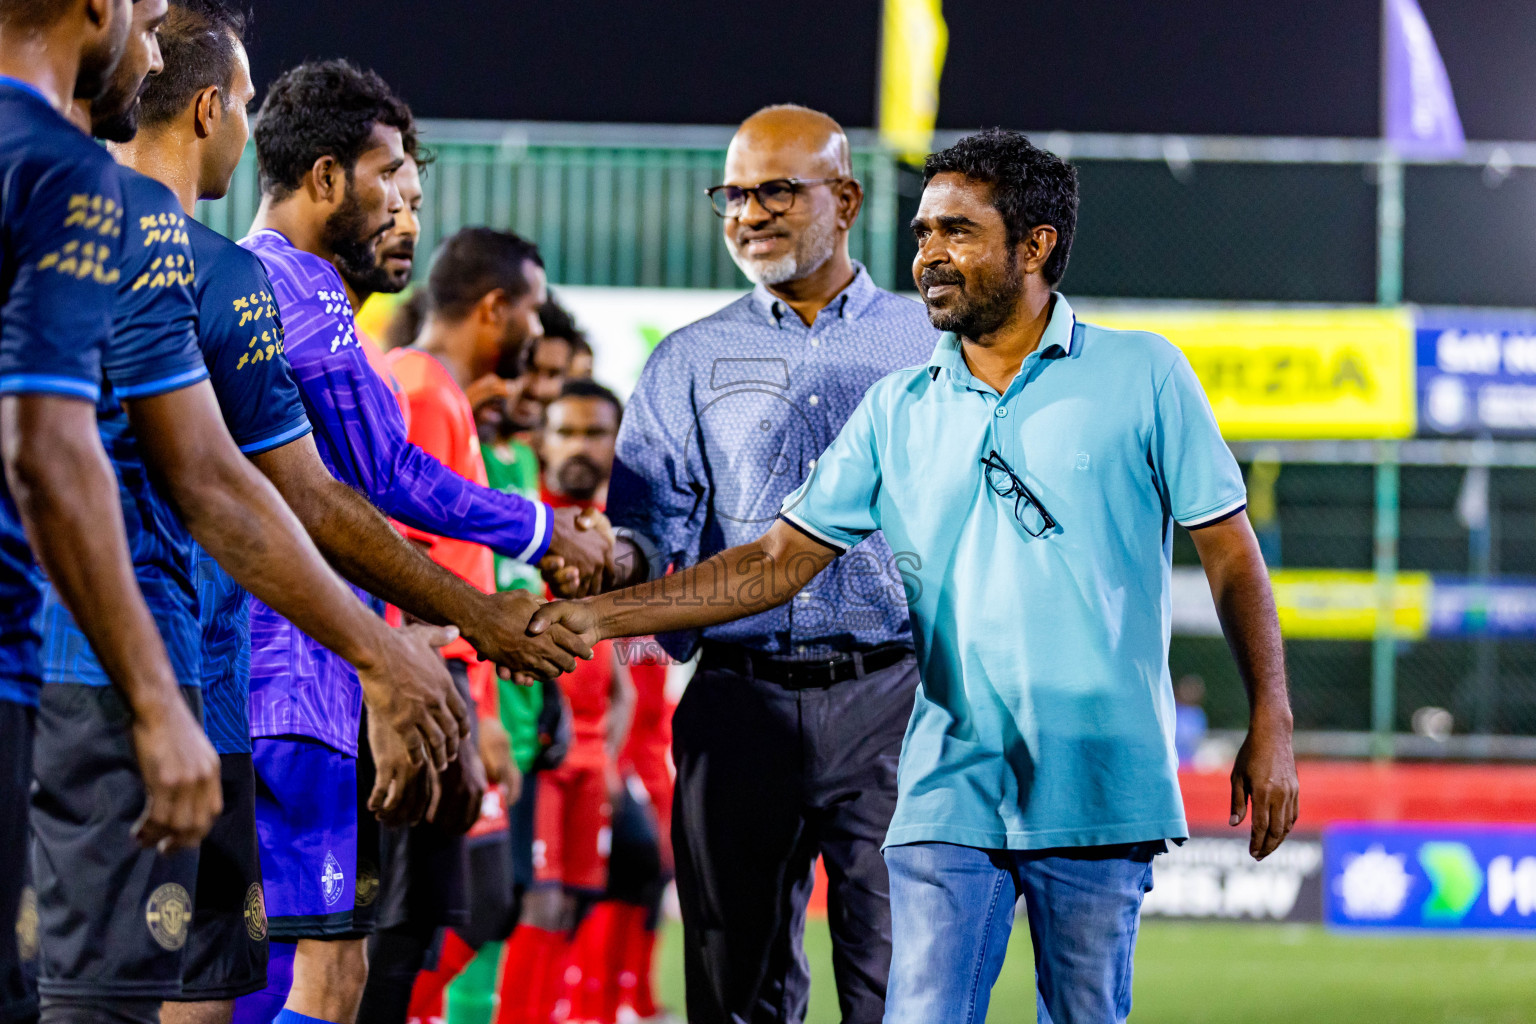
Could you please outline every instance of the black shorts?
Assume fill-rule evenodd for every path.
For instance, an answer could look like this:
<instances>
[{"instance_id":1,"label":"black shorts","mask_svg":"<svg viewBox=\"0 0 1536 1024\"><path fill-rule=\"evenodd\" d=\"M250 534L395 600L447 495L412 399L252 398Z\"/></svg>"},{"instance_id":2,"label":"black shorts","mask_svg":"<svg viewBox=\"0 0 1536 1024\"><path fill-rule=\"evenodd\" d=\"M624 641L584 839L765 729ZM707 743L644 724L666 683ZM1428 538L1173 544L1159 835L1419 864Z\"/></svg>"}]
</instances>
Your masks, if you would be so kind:
<instances>
[{"instance_id":1,"label":"black shorts","mask_svg":"<svg viewBox=\"0 0 1536 1024\"><path fill-rule=\"evenodd\" d=\"M268 927L260 867L254 808L255 779L250 753L220 754L224 809L200 848L191 933L184 952L181 994L173 1000L194 1002L227 1000L265 989L267 981Z\"/></svg>"},{"instance_id":2,"label":"black shorts","mask_svg":"<svg viewBox=\"0 0 1536 1024\"><path fill-rule=\"evenodd\" d=\"M37 1014L36 971L38 940L36 900L31 884L28 851L28 806L32 772L32 757L35 710L29 706L6 701L0 703L0 1021L25 1020Z\"/></svg>"},{"instance_id":3,"label":"black shorts","mask_svg":"<svg viewBox=\"0 0 1536 1024\"><path fill-rule=\"evenodd\" d=\"M131 741L129 710L116 688L54 682L42 686L34 752L35 785L32 804L33 854L41 943L39 987L42 997L82 997L102 999L167 999L180 995L184 956L191 927L199 857L197 850L162 855L139 846L130 834L144 807L145 793ZM182 687L182 694L201 720L201 691L195 687Z\"/></svg>"},{"instance_id":4,"label":"black shorts","mask_svg":"<svg viewBox=\"0 0 1536 1024\"><path fill-rule=\"evenodd\" d=\"M376 768L368 740L368 711L366 705L361 708L357 763L357 812L356 881L351 931L347 937L365 937L377 931L381 882L380 861L383 838L383 829L373 812L368 809L368 803L376 777Z\"/></svg>"},{"instance_id":5,"label":"black shorts","mask_svg":"<svg viewBox=\"0 0 1536 1024\"><path fill-rule=\"evenodd\" d=\"M627 783L615 803L612 820L607 899L648 907L668 881L663 869L656 816L648 801L637 798L636 794ZM638 781L632 775L629 781L638 787Z\"/></svg>"},{"instance_id":6,"label":"black shorts","mask_svg":"<svg viewBox=\"0 0 1536 1024\"><path fill-rule=\"evenodd\" d=\"M470 839L467 843L469 866L467 882L467 918L458 929L461 938L472 948L477 949L486 942L503 940L511 934L519 907L513 882L512 838L509 830L504 829Z\"/></svg>"},{"instance_id":7,"label":"black shorts","mask_svg":"<svg viewBox=\"0 0 1536 1024\"><path fill-rule=\"evenodd\" d=\"M375 918L376 928L427 930L439 927L461 928L468 923L469 910L467 886L468 858L465 838L428 822L406 828L379 826L379 887ZM445 662L460 694L471 707L467 667L462 660L449 657ZM360 788L360 824L363 817L374 818L366 809L367 793ZM359 835L359 860L364 847L361 828Z\"/></svg>"}]
</instances>

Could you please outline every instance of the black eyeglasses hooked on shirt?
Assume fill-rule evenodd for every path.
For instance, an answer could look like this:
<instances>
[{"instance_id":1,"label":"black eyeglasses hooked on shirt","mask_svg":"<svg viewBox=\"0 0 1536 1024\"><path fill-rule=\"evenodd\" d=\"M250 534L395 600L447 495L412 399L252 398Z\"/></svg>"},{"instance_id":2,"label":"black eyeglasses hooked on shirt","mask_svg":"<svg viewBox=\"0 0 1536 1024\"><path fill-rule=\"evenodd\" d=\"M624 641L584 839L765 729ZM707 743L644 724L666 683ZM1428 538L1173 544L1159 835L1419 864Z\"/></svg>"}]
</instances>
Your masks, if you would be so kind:
<instances>
[{"instance_id":1,"label":"black eyeglasses hooked on shirt","mask_svg":"<svg viewBox=\"0 0 1536 1024\"><path fill-rule=\"evenodd\" d=\"M1001 498L1014 498L1014 517L1029 536L1038 538L1059 525L1043 504L1001 456L993 449L981 461L988 484Z\"/></svg>"}]
</instances>

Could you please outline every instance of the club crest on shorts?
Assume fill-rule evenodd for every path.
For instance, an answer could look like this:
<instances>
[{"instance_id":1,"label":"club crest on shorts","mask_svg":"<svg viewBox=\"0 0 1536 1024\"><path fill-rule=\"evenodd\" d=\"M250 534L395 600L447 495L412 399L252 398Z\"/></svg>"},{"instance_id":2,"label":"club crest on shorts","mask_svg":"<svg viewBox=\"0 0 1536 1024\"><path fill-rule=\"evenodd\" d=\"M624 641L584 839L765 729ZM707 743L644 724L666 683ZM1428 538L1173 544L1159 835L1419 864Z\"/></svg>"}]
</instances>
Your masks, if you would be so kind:
<instances>
[{"instance_id":1,"label":"club crest on shorts","mask_svg":"<svg viewBox=\"0 0 1536 1024\"><path fill-rule=\"evenodd\" d=\"M24 961L36 960L39 950L38 935L39 923L36 890L31 886L27 886L22 889L21 899L15 926L15 931L19 960Z\"/></svg>"},{"instance_id":2,"label":"club crest on shorts","mask_svg":"<svg viewBox=\"0 0 1536 1024\"><path fill-rule=\"evenodd\" d=\"M367 862L360 862L358 866L355 900L356 906L365 907L371 905L377 897L380 886L379 874L376 866Z\"/></svg>"},{"instance_id":3,"label":"club crest on shorts","mask_svg":"<svg viewBox=\"0 0 1536 1024\"><path fill-rule=\"evenodd\" d=\"M344 889L345 877L337 859L331 851L327 851L321 875L322 895L327 906L334 905L341 897Z\"/></svg>"},{"instance_id":4,"label":"club crest on shorts","mask_svg":"<svg viewBox=\"0 0 1536 1024\"><path fill-rule=\"evenodd\" d=\"M184 947L188 934L193 902L185 888L175 883L165 883L154 890L147 901L145 915L147 925L155 942L167 951L175 951Z\"/></svg>"},{"instance_id":5,"label":"club crest on shorts","mask_svg":"<svg viewBox=\"0 0 1536 1024\"><path fill-rule=\"evenodd\" d=\"M261 884L257 882L250 885L247 891L244 903L244 920L248 935L253 942L260 942L266 940L268 933L268 922L265 909L264 894Z\"/></svg>"}]
</instances>

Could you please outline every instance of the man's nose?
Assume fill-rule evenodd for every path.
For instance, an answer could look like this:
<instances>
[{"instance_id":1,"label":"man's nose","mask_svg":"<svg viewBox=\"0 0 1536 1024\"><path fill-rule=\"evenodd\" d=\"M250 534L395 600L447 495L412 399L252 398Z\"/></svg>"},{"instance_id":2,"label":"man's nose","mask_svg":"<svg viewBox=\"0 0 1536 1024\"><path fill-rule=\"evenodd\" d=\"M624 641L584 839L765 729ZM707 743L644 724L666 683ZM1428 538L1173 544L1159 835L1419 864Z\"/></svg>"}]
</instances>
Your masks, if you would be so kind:
<instances>
[{"instance_id":1,"label":"man's nose","mask_svg":"<svg viewBox=\"0 0 1536 1024\"><path fill-rule=\"evenodd\" d=\"M744 198L742 208L736 219L740 223L748 225L761 225L773 220L776 215L765 207L755 193L749 192Z\"/></svg>"}]
</instances>

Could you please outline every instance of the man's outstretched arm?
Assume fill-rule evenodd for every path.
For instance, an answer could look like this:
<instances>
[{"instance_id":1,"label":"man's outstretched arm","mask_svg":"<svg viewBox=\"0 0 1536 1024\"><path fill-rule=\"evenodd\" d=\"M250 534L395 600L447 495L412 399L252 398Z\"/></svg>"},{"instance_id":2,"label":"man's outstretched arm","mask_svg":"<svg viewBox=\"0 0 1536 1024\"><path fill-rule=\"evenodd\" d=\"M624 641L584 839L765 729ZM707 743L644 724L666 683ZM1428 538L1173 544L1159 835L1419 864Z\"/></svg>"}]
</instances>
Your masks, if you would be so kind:
<instances>
[{"instance_id":1,"label":"man's outstretched arm","mask_svg":"<svg viewBox=\"0 0 1536 1024\"><path fill-rule=\"evenodd\" d=\"M0 438L4 439L5 470L28 538L40 564L90 643L106 674L121 691L133 714L132 736L146 791L146 816L137 837L144 845L195 849L223 807L218 756L182 697L164 645L140 591L130 560L116 478L101 443L94 403L50 394L21 394L0 398Z\"/></svg>"},{"instance_id":2,"label":"man's outstretched arm","mask_svg":"<svg viewBox=\"0 0 1536 1024\"><path fill-rule=\"evenodd\" d=\"M1250 709L1250 728L1232 770L1231 825L1238 825L1252 802L1250 854L1260 860L1274 851L1292 829L1298 816L1298 783L1292 747L1293 722L1286 681L1283 647L1268 572L1246 513L1240 513L1215 524L1190 531L1209 582L1222 628L1248 694Z\"/></svg>"},{"instance_id":3,"label":"man's outstretched arm","mask_svg":"<svg viewBox=\"0 0 1536 1024\"><path fill-rule=\"evenodd\" d=\"M440 625L454 624L483 657L520 675L552 679L575 668L575 657L590 658L591 648L566 630L554 630L538 638L527 636L526 628L540 601L525 590L486 595L435 562L393 528L388 521L366 498L331 475L322 463L312 437L306 437L252 456L252 461L277 488L311 536L316 545L346 579L417 618Z\"/></svg>"},{"instance_id":4,"label":"man's outstretched arm","mask_svg":"<svg viewBox=\"0 0 1536 1024\"><path fill-rule=\"evenodd\" d=\"M490 547L500 554L534 565L549 552L576 569L584 582L582 593L594 593L610 573L611 543L601 530L581 528L577 509L552 510L542 503L483 487L457 474L410 441L395 398L358 349L349 345L338 350L290 338L287 351L315 431L316 444L341 479L357 488L385 514L413 528Z\"/></svg>"},{"instance_id":5,"label":"man's outstretched arm","mask_svg":"<svg viewBox=\"0 0 1536 1024\"><path fill-rule=\"evenodd\" d=\"M211 385L205 381L191 387L124 403L151 465L160 473L191 534L237 582L316 640L356 667L371 708L407 738L414 734L432 762L441 769L451 760L468 728L468 712L434 648L452 641L454 633L431 627L408 631L393 631L361 603L327 565L279 494L238 450L227 431Z\"/></svg>"},{"instance_id":6,"label":"man's outstretched arm","mask_svg":"<svg viewBox=\"0 0 1536 1024\"><path fill-rule=\"evenodd\" d=\"M606 638L705 628L760 613L785 604L841 552L780 519L758 540L726 550L690 568L633 587L578 601L550 603L536 612L528 630L536 635L559 624L579 634L591 644Z\"/></svg>"}]
</instances>

